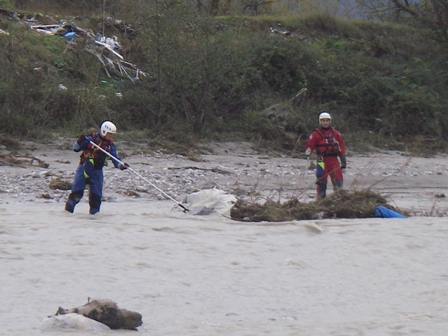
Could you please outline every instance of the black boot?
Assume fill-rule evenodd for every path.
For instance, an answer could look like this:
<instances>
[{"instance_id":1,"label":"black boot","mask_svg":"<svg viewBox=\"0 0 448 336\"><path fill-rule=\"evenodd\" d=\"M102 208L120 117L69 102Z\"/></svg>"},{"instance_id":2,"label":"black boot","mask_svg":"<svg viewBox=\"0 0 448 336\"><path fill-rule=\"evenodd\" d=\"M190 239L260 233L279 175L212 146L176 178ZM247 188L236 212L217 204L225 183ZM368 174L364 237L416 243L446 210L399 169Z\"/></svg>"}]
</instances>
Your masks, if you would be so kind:
<instances>
[{"instance_id":1,"label":"black boot","mask_svg":"<svg viewBox=\"0 0 448 336\"><path fill-rule=\"evenodd\" d=\"M65 210L71 213L73 213L76 205L76 203L77 205L83 196L83 191L74 191L76 192L71 192L67 201L65 205Z\"/></svg>"},{"instance_id":2,"label":"black boot","mask_svg":"<svg viewBox=\"0 0 448 336\"><path fill-rule=\"evenodd\" d=\"M98 213L100 210L101 202L101 198L99 195L95 194L91 194L89 198L89 201L90 209L89 213L93 215L94 214Z\"/></svg>"},{"instance_id":3,"label":"black boot","mask_svg":"<svg viewBox=\"0 0 448 336\"><path fill-rule=\"evenodd\" d=\"M75 205L73 204L72 203L70 200L68 200L65 205L65 210L71 213L75 213L74 212Z\"/></svg>"},{"instance_id":4,"label":"black boot","mask_svg":"<svg viewBox=\"0 0 448 336\"><path fill-rule=\"evenodd\" d=\"M316 184L317 198L319 200L325 199L326 195L327 184L320 181L319 180Z\"/></svg>"},{"instance_id":5,"label":"black boot","mask_svg":"<svg viewBox=\"0 0 448 336\"><path fill-rule=\"evenodd\" d=\"M335 179L331 182L333 182L333 189L336 190L342 189L343 185L343 181L338 179Z\"/></svg>"}]
</instances>

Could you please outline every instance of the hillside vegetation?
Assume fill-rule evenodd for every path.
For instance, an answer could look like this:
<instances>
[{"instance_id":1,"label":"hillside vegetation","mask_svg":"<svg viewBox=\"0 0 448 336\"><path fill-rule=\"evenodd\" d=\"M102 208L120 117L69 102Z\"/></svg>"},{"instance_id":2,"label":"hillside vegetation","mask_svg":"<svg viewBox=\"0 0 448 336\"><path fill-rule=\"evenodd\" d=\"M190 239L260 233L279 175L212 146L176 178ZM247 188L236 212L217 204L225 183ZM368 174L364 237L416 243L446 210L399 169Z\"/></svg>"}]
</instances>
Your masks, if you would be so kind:
<instances>
[{"instance_id":1,"label":"hillside vegetation","mask_svg":"<svg viewBox=\"0 0 448 336\"><path fill-rule=\"evenodd\" d=\"M448 123L444 115L448 105L448 74L446 49L417 26L339 19L323 14L316 14L305 17L241 16L215 16L199 15L194 9L176 2L157 3L136 1L133 6L96 10L80 4L38 9L35 2L15 1L15 7L2 6L0 18L0 87L0 132L4 137L39 138L58 133L74 136L106 119L111 119L130 139L145 138L155 142L162 139L189 146L202 139L245 139L291 153L296 149L300 152L308 135L317 124L317 115L322 109L332 113L334 124L344 135L349 147L373 146L430 153L445 149L448 138ZM99 31L110 37L116 36L121 48L116 50L126 60L142 72L137 80L103 62L89 50ZM34 25L60 24L66 22L91 34L79 34L73 39L40 33L30 27Z\"/></svg>"}]
</instances>

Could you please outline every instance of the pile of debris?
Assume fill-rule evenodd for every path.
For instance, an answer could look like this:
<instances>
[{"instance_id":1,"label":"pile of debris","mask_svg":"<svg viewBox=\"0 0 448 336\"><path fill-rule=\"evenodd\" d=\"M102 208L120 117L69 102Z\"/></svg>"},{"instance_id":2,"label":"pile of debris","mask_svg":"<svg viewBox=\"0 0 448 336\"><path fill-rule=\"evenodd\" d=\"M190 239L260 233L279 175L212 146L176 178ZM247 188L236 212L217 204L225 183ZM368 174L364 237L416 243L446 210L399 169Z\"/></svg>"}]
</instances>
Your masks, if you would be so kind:
<instances>
[{"instance_id":1,"label":"pile of debris","mask_svg":"<svg viewBox=\"0 0 448 336\"><path fill-rule=\"evenodd\" d=\"M28 166L32 166L34 165L43 168L48 168L49 164L44 161L37 158L31 155L27 154L2 153L1 155L0 153L0 166L21 166L19 167Z\"/></svg>"},{"instance_id":2,"label":"pile of debris","mask_svg":"<svg viewBox=\"0 0 448 336\"><path fill-rule=\"evenodd\" d=\"M3 9L0 9L0 15L6 16L10 19L23 24L38 33L48 35L57 35L66 38L66 46L64 53L75 45L77 38L83 38L86 43L84 49L95 56L101 63L108 77L115 76L124 79L130 79L133 83L148 74L139 69L133 64L124 60L124 57L120 54L121 46L116 36L105 36L101 33L94 34L91 29L83 29L75 25L71 20L61 21L57 24L44 24L40 21L42 14L30 16ZM122 24L121 20L115 20L109 17L104 19L115 22L111 24ZM126 30L133 31L127 25ZM55 21L46 17L45 20ZM7 31L2 33L8 34Z\"/></svg>"},{"instance_id":3,"label":"pile of debris","mask_svg":"<svg viewBox=\"0 0 448 336\"><path fill-rule=\"evenodd\" d=\"M301 203L295 198L283 203L274 202L269 200L263 204L252 203L239 199L237 201L230 211L231 218L235 220L242 221L258 222L262 221L275 222L298 220L327 219L334 218L369 218L378 217L378 208L387 209L398 214L399 210L388 204L386 199L379 194L367 189L359 191L338 190L325 198L323 200L305 203Z\"/></svg>"}]
</instances>

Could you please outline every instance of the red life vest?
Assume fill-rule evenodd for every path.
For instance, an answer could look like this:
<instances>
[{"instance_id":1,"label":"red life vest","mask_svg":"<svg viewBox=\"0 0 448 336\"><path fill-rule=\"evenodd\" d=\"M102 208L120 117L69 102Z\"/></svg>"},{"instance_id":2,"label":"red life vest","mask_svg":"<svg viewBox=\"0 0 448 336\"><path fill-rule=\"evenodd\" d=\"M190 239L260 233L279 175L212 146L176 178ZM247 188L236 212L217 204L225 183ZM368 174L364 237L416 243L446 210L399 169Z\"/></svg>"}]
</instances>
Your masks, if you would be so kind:
<instances>
[{"instance_id":1,"label":"red life vest","mask_svg":"<svg viewBox=\"0 0 448 336\"><path fill-rule=\"evenodd\" d=\"M101 169L106 163L109 157L103 152L96 147L89 143L82 151L80 158L80 164L84 164L86 160L94 161L93 162L94 169ZM104 150L110 153L110 150L113 145L113 141L109 141L101 137L100 137L98 133L92 133L91 137L93 142Z\"/></svg>"},{"instance_id":2,"label":"red life vest","mask_svg":"<svg viewBox=\"0 0 448 336\"><path fill-rule=\"evenodd\" d=\"M328 132L324 131L321 129L314 129L322 136L322 140L319 141L316 145L316 151L321 155L325 157L328 156L336 156L340 155L341 151L339 143L336 139L334 135L334 131L332 127L330 127Z\"/></svg>"}]
</instances>

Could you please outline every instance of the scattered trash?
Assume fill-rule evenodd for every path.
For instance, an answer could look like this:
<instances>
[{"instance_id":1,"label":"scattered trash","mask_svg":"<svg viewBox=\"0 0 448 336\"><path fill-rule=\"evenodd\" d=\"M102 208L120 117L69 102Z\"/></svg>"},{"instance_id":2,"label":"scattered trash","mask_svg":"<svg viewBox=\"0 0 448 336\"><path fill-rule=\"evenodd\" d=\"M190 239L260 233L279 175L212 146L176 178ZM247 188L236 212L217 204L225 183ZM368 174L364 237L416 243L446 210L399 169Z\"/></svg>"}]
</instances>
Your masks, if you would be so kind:
<instances>
[{"instance_id":1,"label":"scattered trash","mask_svg":"<svg viewBox=\"0 0 448 336\"><path fill-rule=\"evenodd\" d=\"M121 49L121 47L116 36L115 35L111 37L107 37L100 35L96 40L107 45L111 48L117 50Z\"/></svg>"},{"instance_id":2,"label":"scattered trash","mask_svg":"<svg viewBox=\"0 0 448 336\"><path fill-rule=\"evenodd\" d=\"M290 31L286 30L281 31L275 28L274 29L271 25L271 27L269 27L270 33L277 34L279 34L286 37L287 35L288 37L291 33Z\"/></svg>"},{"instance_id":3,"label":"scattered trash","mask_svg":"<svg viewBox=\"0 0 448 336\"><path fill-rule=\"evenodd\" d=\"M73 31L66 33L64 36L64 37L69 39L77 37L77 34L74 32Z\"/></svg>"},{"instance_id":4,"label":"scattered trash","mask_svg":"<svg viewBox=\"0 0 448 336\"><path fill-rule=\"evenodd\" d=\"M63 35L69 31L71 31L71 27L66 23L64 23L60 25L31 25L31 29L37 32L47 35Z\"/></svg>"},{"instance_id":5,"label":"scattered trash","mask_svg":"<svg viewBox=\"0 0 448 336\"><path fill-rule=\"evenodd\" d=\"M183 203L192 209L188 214L195 215L209 215L213 214L217 215L230 216L230 210L236 201L236 197L232 195L228 194L222 190L214 188L212 189L206 189L187 195Z\"/></svg>"},{"instance_id":6,"label":"scattered trash","mask_svg":"<svg viewBox=\"0 0 448 336\"><path fill-rule=\"evenodd\" d=\"M8 16L9 18L22 23L34 31L46 35L57 35L66 38L66 47L63 53L72 48L76 44L75 39L82 37L86 37L90 38L84 48L88 52L96 56L103 66L107 76L111 77L127 78L134 83L147 75L146 73L139 69L133 64L124 60L124 58L118 51L122 49L117 37L113 36L109 37L105 36L101 33L96 35L90 30L82 29L69 21L65 21L60 24L39 24L38 19L43 14L37 14L31 17L18 13L7 10L0 10L0 14ZM104 19L116 25L118 24L123 25L122 20L113 20L110 16ZM124 25L126 33L131 33L134 31L128 25ZM0 33L9 35L9 33L0 29Z\"/></svg>"},{"instance_id":7,"label":"scattered trash","mask_svg":"<svg viewBox=\"0 0 448 336\"><path fill-rule=\"evenodd\" d=\"M68 90L68 88L62 84L59 84L58 87L59 89L64 91Z\"/></svg>"},{"instance_id":8,"label":"scattered trash","mask_svg":"<svg viewBox=\"0 0 448 336\"><path fill-rule=\"evenodd\" d=\"M121 48L119 44L117 43L116 38L107 38L101 37L97 39L90 33L87 35L92 38L95 44L89 44L85 46L85 50L97 57L97 58L101 63L108 77L112 77L111 73L121 78L127 78L134 82L148 75L139 69L133 64L124 60L123 56L119 54L116 50Z\"/></svg>"}]
</instances>

